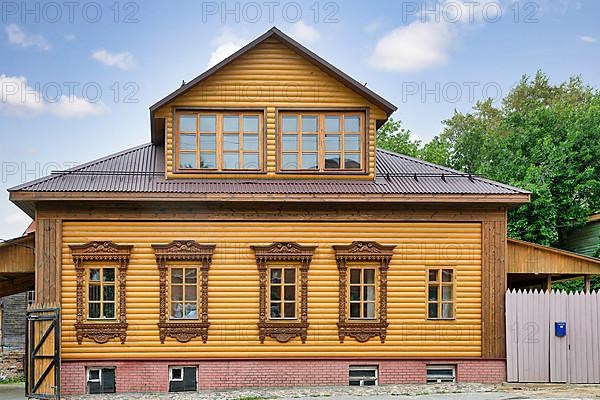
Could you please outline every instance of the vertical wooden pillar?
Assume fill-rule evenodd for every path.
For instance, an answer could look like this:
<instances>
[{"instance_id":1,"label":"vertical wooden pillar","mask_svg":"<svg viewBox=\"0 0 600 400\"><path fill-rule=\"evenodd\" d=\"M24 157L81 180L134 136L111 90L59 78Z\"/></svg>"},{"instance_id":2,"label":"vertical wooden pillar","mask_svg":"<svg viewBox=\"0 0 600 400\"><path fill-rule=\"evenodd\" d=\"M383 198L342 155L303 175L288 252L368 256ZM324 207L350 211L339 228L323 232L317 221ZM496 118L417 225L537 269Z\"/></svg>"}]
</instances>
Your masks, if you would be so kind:
<instances>
[{"instance_id":1,"label":"vertical wooden pillar","mask_svg":"<svg viewBox=\"0 0 600 400\"><path fill-rule=\"evenodd\" d=\"M591 276L589 275L585 275L584 278L584 292L586 293L590 293L591 291Z\"/></svg>"},{"instance_id":2,"label":"vertical wooden pillar","mask_svg":"<svg viewBox=\"0 0 600 400\"><path fill-rule=\"evenodd\" d=\"M549 274L547 274L546 279L546 290L550 293L552 290L552 276Z\"/></svg>"},{"instance_id":3,"label":"vertical wooden pillar","mask_svg":"<svg viewBox=\"0 0 600 400\"><path fill-rule=\"evenodd\" d=\"M61 286L62 241L62 220L54 218L36 218L35 251L35 281L36 305L56 305L60 304Z\"/></svg>"}]
</instances>

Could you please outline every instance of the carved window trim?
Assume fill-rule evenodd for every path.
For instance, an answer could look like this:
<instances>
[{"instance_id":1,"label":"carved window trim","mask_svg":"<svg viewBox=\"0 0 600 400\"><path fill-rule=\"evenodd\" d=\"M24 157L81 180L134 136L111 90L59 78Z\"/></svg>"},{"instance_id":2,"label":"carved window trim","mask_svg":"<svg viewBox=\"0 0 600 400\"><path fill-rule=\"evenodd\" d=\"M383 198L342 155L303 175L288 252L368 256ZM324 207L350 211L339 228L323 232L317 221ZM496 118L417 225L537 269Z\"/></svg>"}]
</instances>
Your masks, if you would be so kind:
<instances>
[{"instance_id":1,"label":"carved window trim","mask_svg":"<svg viewBox=\"0 0 600 400\"><path fill-rule=\"evenodd\" d=\"M257 266L259 271L259 320L258 324L260 342L263 343L268 335L282 344L295 337L299 336L303 344L306 342L308 329L308 307L307 303L308 287L308 271L316 246L303 246L294 242L275 242L266 246L250 246L255 252ZM267 315L267 290L268 286L267 275L268 266L266 265L271 262L296 262L300 264L300 318L296 320L268 320Z\"/></svg>"},{"instance_id":2,"label":"carved window trim","mask_svg":"<svg viewBox=\"0 0 600 400\"><path fill-rule=\"evenodd\" d=\"M160 341L164 343L167 337L171 337L182 343L186 343L195 337L200 336L205 344L208 338L208 332L210 325L208 317L208 273L216 244L201 244L193 240L175 240L167 244L156 244L152 245L155 253L159 274L160 307L158 324ZM198 262L201 273L199 277L201 284L200 288L201 292L200 302L201 306L200 321L189 322L185 320L171 321L168 317L167 306L168 302L167 293L169 263L174 261L186 262L187 261Z\"/></svg>"},{"instance_id":3,"label":"carved window trim","mask_svg":"<svg viewBox=\"0 0 600 400\"><path fill-rule=\"evenodd\" d=\"M126 274L133 245L118 245L110 241L93 241L80 245L70 245L73 260L76 272L76 301L77 311L75 327L77 340L80 345L86 336L98 343L106 343L111 339L119 337L121 344L125 343L128 324L126 318ZM111 322L101 322L94 320L84 320L84 304L85 300L84 287L85 281L84 274L86 269L84 265L88 262L108 262L118 264L118 283L117 287L118 299L118 314L117 321Z\"/></svg>"},{"instance_id":4,"label":"carved window trim","mask_svg":"<svg viewBox=\"0 0 600 400\"><path fill-rule=\"evenodd\" d=\"M332 246L336 254L336 258L339 274L339 310L338 333L341 344L347 335L360 342L367 342L371 337L379 336L381 343L385 342L388 324L387 319L387 273L395 245L383 245L373 241L355 241L348 245L336 245ZM379 314L377 320L363 320L349 319L347 314L348 298L348 263L356 262L378 262L379 290Z\"/></svg>"}]
</instances>

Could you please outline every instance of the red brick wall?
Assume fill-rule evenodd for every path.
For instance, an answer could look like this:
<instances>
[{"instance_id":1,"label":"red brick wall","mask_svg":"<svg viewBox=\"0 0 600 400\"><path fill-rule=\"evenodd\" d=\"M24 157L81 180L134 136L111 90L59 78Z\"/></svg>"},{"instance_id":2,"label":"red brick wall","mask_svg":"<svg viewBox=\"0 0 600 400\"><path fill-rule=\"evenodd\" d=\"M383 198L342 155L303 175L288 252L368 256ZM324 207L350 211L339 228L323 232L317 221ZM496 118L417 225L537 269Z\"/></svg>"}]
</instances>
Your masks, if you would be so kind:
<instances>
[{"instance_id":1,"label":"red brick wall","mask_svg":"<svg viewBox=\"0 0 600 400\"><path fill-rule=\"evenodd\" d=\"M416 360L375 360L361 361L339 360L249 360L223 361L179 361L129 361L77 362L63 361L61 369L62 394L82 394L86 391L85 374L86 367L106 366L116 366L116 387L118 392L168 392L168 367L174 365L183 365L198 366L199 373L198 382L198 389L217 389L243 387L331 385L348 385L348 367L352 365L379 365L379 384L426 383L426 364L457 364L457 382L499 383L505 380L505 362L500 360L474 360L470 361L458 360L436 361Z\"/></svg>"}]
</instances>

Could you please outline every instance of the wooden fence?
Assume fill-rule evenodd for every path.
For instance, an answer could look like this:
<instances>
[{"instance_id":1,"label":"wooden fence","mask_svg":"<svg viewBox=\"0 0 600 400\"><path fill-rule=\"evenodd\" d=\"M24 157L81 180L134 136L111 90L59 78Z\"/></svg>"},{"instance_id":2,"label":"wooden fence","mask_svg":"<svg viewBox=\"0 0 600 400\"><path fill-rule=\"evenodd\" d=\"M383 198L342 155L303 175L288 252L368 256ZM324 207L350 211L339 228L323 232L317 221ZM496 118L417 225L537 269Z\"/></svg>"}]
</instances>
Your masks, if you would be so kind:
<instances>
[{"instance_id":1,"label":"wooden fence","mask_svg":"<svg viewBox=\"0 0 600 400\"><path fill-rule=\"evenodd\" d=\"M517 291L509 290L506 295L507 378L509 382L600 383L600 292L588 293L573 293L538 291ZM566 332L563 337L557 330L556 323L566 323Z\"/></svg>"}]
</instances>

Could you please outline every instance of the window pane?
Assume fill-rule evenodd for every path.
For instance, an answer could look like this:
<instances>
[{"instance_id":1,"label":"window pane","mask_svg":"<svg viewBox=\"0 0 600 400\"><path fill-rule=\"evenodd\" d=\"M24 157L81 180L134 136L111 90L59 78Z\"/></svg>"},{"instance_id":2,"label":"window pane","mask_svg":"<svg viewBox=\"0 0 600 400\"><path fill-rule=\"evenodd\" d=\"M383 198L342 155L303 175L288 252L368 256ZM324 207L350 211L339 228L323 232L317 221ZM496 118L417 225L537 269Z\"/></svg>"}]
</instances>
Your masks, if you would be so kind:
<instances>
[{"instance_id":1,"label":"window pane","mask_svg":"<svg viewBox=\"0 0 600 400\"><path fill-rule=\"evenodd\" d=\"M298 120L297 116L283 116L282 121L282 131L285 132L297 132L298 128Z\"/></svg>"},{"instance_id":2,"label":"window pane","mask_svg":"<svg viewBox=\"0 0 600 400\"><path fill-rule=\"evenodd\" d=\"M281 304L279 303L271 303L270 310L270 317L273 318L281 318Z\"/></svg>"},{"instance_id":3,"label":"window pane","mask_svg":"<svg viewBox=\"0 0 600 400\"><path fill-rule=\"evenodd\" d=\"M352 154L346 153L345 155L344 168L347 169L359 169L361 168L360 159L360 154Z\"/></svg>"},{"instance_id":4,"label":"window pane","mask_svg":"<svg viewBox=\"0 0 600 400\"><path fill-rule=\"evenodd\" d=\"M438 301L438 286L436 285L430 285L429 288L429 292L428 297L429 301Z\"/></svg>"},{"instance_id":5,"label":"window pane","mask_svg":"<svg viewBox=\"0 0 600 400\"><path fill-rule=\"evenodd\" d=\"M105 285L103 288L103 300L106 301L114 301L115 299L115 289L113 285Z\"/></svg>"},{"instance_id":6,"label":"window pane","mask_svg":"<svg viewBox=\"0 0 600 400\"><path fill-rule=\"evenodd\" d=\"M194 134L181 134L180 137L180 149L183 150L196 150L196 135Z\"/></svg>"},{"instance_id":7,"label":"window pane","mask_svg":"<svg viewBox=\"0 0 600 400\"><path fill-rule=\"evenodd\" d=\"M194 153L180 153L180 168L196 168L196 154Z\"/></svg>"},{"instance_id":8,"label":"window pane","mask_svg":"<svg viewBox=\"0 0 600 400\"><path fill-rule=\"evenodd\" d=\"M246 169L258 169L260 168L259 161L259 157L258 153L244 153L244 164L243 168Z\"/></svg>"},{"instance_id":9,"label":"window pane","mask_svg":"<svg viewBox=\"0 0 600 400\"><path fill-rule=\"evenodd\" d=\"M284 299L289 301L290 300L295 300L295 286L285 286L284 293Z\"/></svg>"},{"instance_id":10,"label":"window pane","mask_svg":"<svg viewBox=\"0 0 600 400\"><path fill-rule=\"evenodd\" d=\"M282 169L288 169L293 170L298 169L297 153L287 153L282 155Z\"/></svg>"},{"instance_id":11,"label":"window pane","mask_svg":"<svg viewBox=\"0 0 600 400\"><path fill-rule=\"evenodd\" d=\"M346 116L344 119L344 131L347 132L359 132L360 130L360 120L358 116Z\"/></svg>"},{"instance_id":12,"label":"window pane","mask_svg":"<svg viewBox=\"0 0 600 400\"><path fill-rule=\"evenodd\" d=\"M185 308L185 318L188 319L196 319L197 317L197 304L195 303L186 303Z\"/></svg>"},{"instance_id":13,"label":"window pane","mask_svg":"<svg viewBox=\"0 0 600 400\"><path fill-rule=\"evenodd\" d=\"M225 151L238 151L239 149L239 135L237 134L224 134L223 137L223 146Z\"/></svg>"},{"instance_id":14,"label":"window pane","mask_svg":"<svg viewBox=\"0 0 600 400\"><path fill-rule=\"evenodd\" d=\"M444 269L442 272L442 281L445 282L452 282L452 270Z\"/></svg>"},{"instance_id":15,"label":"window pane","mask_svg":"<svg viewBox=\"0 0 600 400\"><path fill-rule=\"evenodd\" d=\"M360 286L356 286L352 285L354 286L350 286L350 301L360 301Z\"/></svg>"},{"instance_id":16,"label":"window pane","mask_svg":"<svg viewBox=\"0 0 600 400\"><path fill-rule=\"evenodd\" d=\"M302 156L302 169L318 169L318 154L314 153L303 153Z\"/></svg>"},{"instance_id":17,"label":"window pane","mask_svg":"<svg viewBox=\"0 0 600 400\"><path fill-rule=\"evenodd\" d=\"M365 286L364 289L364 300L370 301L374 301L375 299L375 287L373 286Z\"/></svg>"},{"instance_id":18,"label":"window pane","mask_svg":"<svg viewBox=\"0 0 600 400\"><path fill-rule=\"evenodd\" d=\"M224 153L223 156L223 168L226 169L240 169L239 157L239 153Z\"/></svg>"},{"instance_id":19,"label":"window pane","mask_svg":"<svg viewBox=\"0 0 600 400\"><path fill-rule=\"evenodd\" d=\"M171 274L172 283L182 283L183 281L183 270L180 268L173 268L171 271L172 276Z\"/></svg>"},{"instance_id":20,"label":"window pane","mask_svg":"<svg viewBox=\"0 0 600 400\"><path fill-rule=\"evenodd\" d=\"M90 303L89 306L89 318L100 318L100 304L98 303Z\"/></svg>"},{"instance_id":21,"label":"window pane","mask_svg":"<svg viewBox=\"0 0 600 400\"><path fill-rule=\"evenodd\" d=\"M200 153L200 168L208 169L212 169L216 168L216 154L214 153Z\"/></svg>"},{"instance_id":22,"label":"window pane","mask_svg":"<svg viewBox=\"0 0 600 400\"><path fill-rule=\"evenodd\" d=\"M171 376L172 380L182 380L183 378L183 369L181 368L172 368L171 371Z\"/></svg>"},{"instance_id":23,"label":"window pane","mask_svg":"<svg viewBox=\"0 0 600 400\"><path fill-rule=\"evenodd\" d=\"M200 137L200 147L201 151L215 151L216 149L216 135L214 134L201 134Z\"/></svg>"},{"instance_id":24,"label":"window pane","mask_svg":"<svg viewBox=\"0 0 600 400\"><path fill-rule=\"evenodd\" d=\"M176 286L172 286L171 300L174 301L183 301L183 287L178 285L174 285Z\"/></svg>"},{"instance_id":25,"label":"window pane","mask_svg":"<svg viewBox=\"0 0 600 400\"><path fill-rule=\"evenodd\" d=\"M431 318L438 318L438 304L436 303L429 303L428 308L428 317Z\"/></svg>"},{"instance_id":26,"label":"window pane","mask_svg":"<svg viewBox=\"0 0 600 400\"><path fill-rule=\"evenodd\" d=\"M340 147L340 142L341 136L338 134L327 134L325 138L325 147L326 151L339 151L341 146Z\"/></svg>"},{"instance_id":27,"label":"window pane","mask_svg":"<svg viewBox=\"0 0 600 400\"><path fill-rule=\"evenodd\" d=\"M115 307L114 303L104 303L103 313L104 318L114 318L115 316Z\"/></svg>"},{"instance_id":28,"label":"window pane","mask_svg":"<svg viewBox=\"0 0 600 400\"><path fill-rule=\"evenodd\" d=\"M100 370L91 370L91 368L88 372L89 379L90 381L93 380L98 381L100 378Z\"/></svg>"},{"instance_id":29,"label":"window pane","mask_svg":"<svg viewBox=\"0 0 600 400\"><path fill-rule=\"evenodd\" d=\"M327 153L326 156L325 164L325 168L332 169L339 169L340 167L340 154L338 153Z\"/></svg>"},{"instance_id":30,"label":"window pane","mask_svg":"<svg viewBox=\"0 0 600 400\"><path fill-rule=\"evenodd\" d=\"M90 281L100 281L100 269L90 269Z\"/></svg>"},{"instance_id":31,"label":"window pane","mask_svg":"<svg viewBox=\"0 0 600 400\"><path fill-rule=\"evenodd\" d=\"M317 116L303 116L302 119L302 131L305 132L316 132L317 130L317 120L318 122Z\"/></svg>"},{"instance_id":32,"label":"window pane","mask_svg":"<svg viewBox=\"0 0 600 400\"><path fill-rule=\"evenodd\" d=\"M239 117L236 115L227 115L223 117L223 131L226 132L238 132L239 130Z\"/></svg>"},{"instance_id":33,"label":"window pane","mask_svg":"<svg viewBox=\"0 0 600 400\"><path fill-rule=\"evenodd\" d=\"M308 135L304 134L306 135L302 135L302 150L305 151L317 151L318 149L318 135L314 135L312 134Z\"/></svg>"},{"instance_id":34,"label":"window pane","mask_svg":"<svg viewBox=\"0 0 600 400\"><path fill-rule=\"evenodd\" d=\"M360 303L351 303L350 306L350 318L360 318Z\"/></svg>"},{"instance_id":35,"label":"window pane","mask_svg":"<svg viewBox=\"0 0 600 400\"><path fill-rule=\"evenodd\" d=\"M281 280L281 276L282 270L278 268L277 269L273 268L272 270L271 268L271 283L273 283L277 284L282 282Z\"/></svg>"},{"instance_id":36,"label":"window pane","mask_svg":"<svg viewBox=\"0 0 600 400\"><path fill-rule=\"evenodd\" d=\"M185 278L186 284L195 283L197 282L197 269L195 268L186 268L185 271Z\"/></svg>"},{"instance_id":37,"label":"window pane","mask_svg":"<svg viewBox=\"0 0 600 400\"><path fill-rule=\"evenodd\" d=\"M434 282L435 282L439 279L437 277L438 275L438 270L431 269L430 271L429 269L429 281Z\"/></svg>"},{"instance_id":38,"label":"window pane","mask_svg":"<svg viewBox=\"0 0 600 400\"><path fill-rule=\"evenodd\" d=\"M353 284L359 284L360 282L360 278L361 270L359 269L351 269L350 272L350 283Z\"/></svg>"},{"instance_id":39,"label":"window pane","mask_svg":"<svg viewBox=\"0 0 600 400\"><path fill-rule=\"evenodd\" d=\"M346 151L359 151L360 149L360 135L350 134L346 134L344 137L344 147Z\"/></svg>"},{"instance_id":40,"label":"window pane","mask_svg":"<svg viewBox=\"0 0 600 400\"><path fill-rule=\"evenodd\" d=\"M200 132L216 132L216 116L212 115L208 116L200 116Z\"/></svg>"},{"instance_id":41,"label":"window pane","mask_svg":"<svg viewBox=\"0 0 600 400\"><path fill-rule=\"evenodd\" d=\"M100 285L90 285L89 288L89 301L99 301L101 300L100 295L100 289L101 291Z\"/></svg>"},{"instance_id":42,"label":"window pane","mask_svg":"<svg viewBox=\"0 0 600 400\"><path fill-rule=\"evenodd\" d=\"M244 123L243 127L244 132L258 132L259 130L259 117L257 116L244 116Z\"/></svg>"},{"instance_id":43,"label":"window pane","mask_svg":"<svg viewBox=\"0 0 600 400\"><path fill-rule=\"evenodd\" d=\"M325 131L328 132L339 132L340 130L340 121L338 116L329 116L325 117Z\"/></svg>"},{"instance_id":44,"label":"window pane","mask_svg":"<svg viewBox=\"0 0 600 400\"><path fill-rule=\"evenodd\" d=\"M258 134L245 134L243 138L243 145L244 151L258 151L259 149L259 143Z\"/></svg>"},{"instance_id":45,"label":"window pane","mask_svg":"<svg viewBox=\"0 0 600 400\"><path fill-rule=\"evenodd\" d=\"M185 300L188 301L196 301L197 299L197 289L196 285L186 285L185 288Z\"/></svg>"},{"instance_id":46,"label":"window pane","mask_svg":"<svg viewBox=\"0 0 600 400\"><path fill-rule=\"evenodd\" d=\"M192 115L181 115L179 121L179 128L180 132L193 132L195 133L197 129L196 123L197 119L196 116Z\"/></svg>"},{"instance_id":47,"label":"window pane","mask_svg":"<svg viewBox=\"0 0 600 400\"><path fill-rule=\"evenodd\" d=\"M171 308L171 317L174 318L183 318L183 305L180 303L172 303Z\"/></svg>"},{"instance_id":48,"label":"window pane","mask_svg":"<svg viewBox=\"0 0 600 400\"><path fill-rule=\"evenodd\" d=\"M103 281L106 282L114 282L115 278L115 272L114 268L104 268L103 271Z\"/></svg>"},{"instance_id":49,"label":"window pane","mask_svg":"<svg viewBox=\"0 0 600 400\"><path fill-rule=\"evenodd\" d=\"M297 141L298 139L298 135L283 135L282 138L282 150L285 151L297 151L298 149L298 145Z\"/></svg>"},{"instance_id":50,"label":"window pane","mask_svg":"<svg viewBox=\"0 0 600 400\"><path fill-rule=\"evenodd\" d=\"M443 303L442 306L442 318L453 318L453 307L452 303Z\"/></svg>"},{"instance_id":51,"label":"window pane","mask_svg":"<svg viewBox=\"0 0 600 400\"><path fill-rule=\"evenodd\" d=\"M452 299L452 287L450 286L443 286L442 289L442 300L445 301L451 301Z\"/></svg>"},{"instance_id":52,"label":"window pane","mask_svg":"<svg viewBox=\"0 0 600 400\"><path fill-rule=\"evenodd\" d=\"M281 300L281 286L271 286L271 292L270 299L273 301L277 301Z\"/></svg>"},{"instance_id":53,"label":"window pane","mask_svg":"<svg viewBox=\"0 0 600 400\"><path fill-rule=\"evenodd\" d=\"M295 303L285 303L284 308L284 314L286 318L295 318Z\"/></svg>"},{"instance_id":54,"label":"window pane","mask_svg":"<svg viewBox=\"0 0 600 400\"><path fill-rule=\"evenodd\" d=\"M374 284L375 282L375 270L371 268L367 269L364 269L364 283L367 284Z\"/></svg>"},{"instance_id":55,"label":"window pane","mask_svg":"<svg viewBox=\"0 0 600 400\"><path fill-rule=\"evenodd\" d=\"M295 283L295 278L296 270L291 268L287 268L286 270L285 268L285 273L284 282L289 284L290 283Z\"/></svg>"},{"instance_id":56,"label":"window pane","mask_svg":"<svg viewBox=\"0 0 600 400\"><path fill-rule=\"evenodd\" d=\"M366 302L363 306L363 314L364 318L375 318L375 303L371 302L367 303Z\"/></svg>"}]
</instances>

